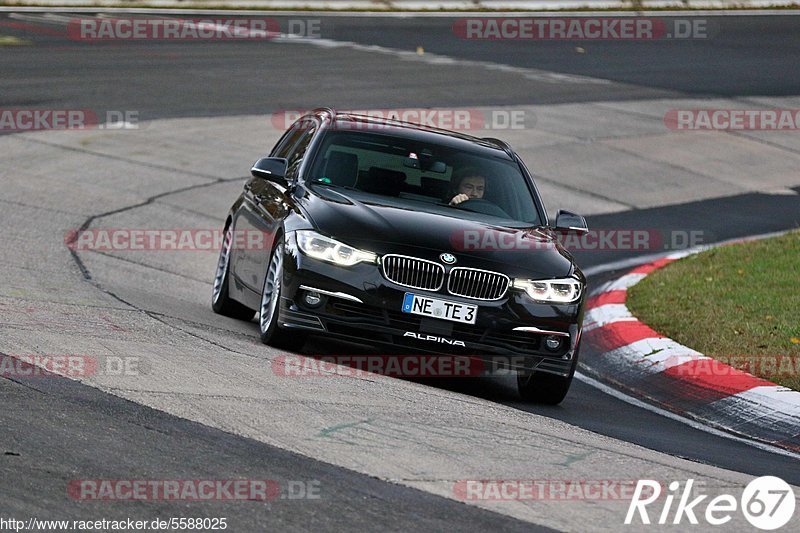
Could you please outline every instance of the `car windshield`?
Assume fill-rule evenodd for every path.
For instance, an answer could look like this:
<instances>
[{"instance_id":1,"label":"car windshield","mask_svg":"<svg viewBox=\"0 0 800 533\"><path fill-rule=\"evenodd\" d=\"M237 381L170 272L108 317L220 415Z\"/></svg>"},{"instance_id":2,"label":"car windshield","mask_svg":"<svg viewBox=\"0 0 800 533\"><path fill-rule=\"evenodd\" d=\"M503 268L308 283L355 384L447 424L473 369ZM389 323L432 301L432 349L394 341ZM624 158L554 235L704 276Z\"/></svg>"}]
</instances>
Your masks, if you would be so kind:
<instances>
[{"instance_id":1,"label":"car windshield","mask_svg":"<svg viewBox=\"0 0 800 533\"><path fill-rule=\"evenodd\" d=\"M500 150L478 147L472 150L431 143L388 133L333 131L327 133L306 179L312 189L327 187L347 189L347 195L358 201L434 213L507 226L536 226L542 224L531 189L518 164Z\"/></svg>"}]
</instances>

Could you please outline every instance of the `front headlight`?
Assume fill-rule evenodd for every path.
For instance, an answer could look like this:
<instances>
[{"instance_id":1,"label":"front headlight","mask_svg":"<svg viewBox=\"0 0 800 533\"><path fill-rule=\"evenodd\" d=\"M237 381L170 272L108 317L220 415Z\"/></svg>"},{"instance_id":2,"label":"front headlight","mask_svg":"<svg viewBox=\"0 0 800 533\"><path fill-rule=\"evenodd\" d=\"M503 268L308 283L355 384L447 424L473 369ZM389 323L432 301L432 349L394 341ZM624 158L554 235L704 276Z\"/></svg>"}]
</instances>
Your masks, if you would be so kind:
<instances>
[{"instance_id":1,"label":"front headlight","mask_svg":"<svg viewBox=\"0 0 800 533\"><path fill-rule=\"evenodd\" d=\"M360 262L377 263L377 257L374 253L357 249L325 236L313 231L307 230L301 230L296 232L298 246L303 253L313 258L333 263L342 266L352 266Z\"/></svg>"},{"instance_id":2,"label":"front headlight","mask_svg":"<svg viewBox=\"0 0 800 533\"><path fill-rule=\"evenodd\" d=\"M546 280L533 280L517 278L513 280L513 287L519 289L525 290L528 295L533 299L537 301L553 303L572 303L580 298L582 290L581 282L573 278L569 278Z\"/></svg>"}]
</instances>

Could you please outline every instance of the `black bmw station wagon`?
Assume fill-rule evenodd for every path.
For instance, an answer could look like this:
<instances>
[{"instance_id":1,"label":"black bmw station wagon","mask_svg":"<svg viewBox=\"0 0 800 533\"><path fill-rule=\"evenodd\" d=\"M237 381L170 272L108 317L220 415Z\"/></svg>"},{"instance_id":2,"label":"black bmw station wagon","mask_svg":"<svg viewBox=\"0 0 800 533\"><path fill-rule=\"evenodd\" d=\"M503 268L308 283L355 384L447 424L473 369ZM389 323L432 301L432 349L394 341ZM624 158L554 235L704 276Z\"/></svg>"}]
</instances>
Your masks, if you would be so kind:
<instances>
[{"instance_id":1,"label":"black bmw station wagon","mask_svg":"<svg viewBox=\"0 0 800 533\"><path fill-rule=\"evenodd\" d=\"M229 212L213 286L212 307L218 314L250 320L257 311L260 335L264 343L289 349L300 347L308 334L318 334L432 354L453 354L514 362L520 394L528 400L554 404L566 397L578 361L586 280L570 254L558 243L558 232L586 232L584 217L560 210L552 226L530 172L508 144L414 124L320 109L308 113L291 126L268 156L253 164L251 178ZM257 230L267 236L264 247L233 247L234 233Z\"/></svg>"}]
</instances>

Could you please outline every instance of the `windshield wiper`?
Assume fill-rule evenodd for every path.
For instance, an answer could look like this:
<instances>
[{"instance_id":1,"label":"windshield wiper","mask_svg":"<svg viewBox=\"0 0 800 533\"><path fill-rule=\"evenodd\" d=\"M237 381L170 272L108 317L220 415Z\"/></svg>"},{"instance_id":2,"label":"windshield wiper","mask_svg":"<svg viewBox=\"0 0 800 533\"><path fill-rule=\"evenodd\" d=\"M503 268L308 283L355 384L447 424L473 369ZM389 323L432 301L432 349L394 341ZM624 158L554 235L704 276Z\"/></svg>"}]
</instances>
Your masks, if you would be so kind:
<instances>
[{"instance_id":1,"label":"windshield wiper","mask_svg":"<svg viewBox=\"0 0 800 533\"><path fill-rule=\"evenodd\" d=\"M309 183L314 185L318 185L336 188L340 188L348 190L357 190L355 187L342 185L333 183L329 181L322 181L320 178L315 180L311 180Z\"/></svg>"}]
</instances>

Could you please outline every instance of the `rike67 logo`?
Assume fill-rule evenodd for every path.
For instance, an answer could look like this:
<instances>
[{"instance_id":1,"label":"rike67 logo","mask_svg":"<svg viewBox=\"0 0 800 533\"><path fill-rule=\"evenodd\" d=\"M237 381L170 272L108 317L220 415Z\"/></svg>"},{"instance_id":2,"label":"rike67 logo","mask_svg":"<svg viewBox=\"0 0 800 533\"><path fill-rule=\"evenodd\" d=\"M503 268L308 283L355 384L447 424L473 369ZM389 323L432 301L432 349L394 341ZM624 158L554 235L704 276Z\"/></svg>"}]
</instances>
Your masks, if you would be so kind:
<instances>
[{"instance_id":1,"label":"rike67 logo","mask_svg":"<svg viewBox=\"0 0 800 533\"><path fill-rule=\"evenodd\" d=\"M744 489L739 499L730 494L723 494L706 501L710 497L706 494L696 495L693 491L694 479L687 480L682 490L680 481L672 481L668 486L668 493L662 494L661 483L653 480L639 480L636 487L627 512L624 523L628 525L639 521L643 524L655 523L659 525L671 524L676 525L687 522L692 525L699 525L698 516L704 519L706 524L717 526L727 524L737 512L741 512L750 524L760 530L775 530L788 524L792 517L796 506L795 495L790 485L780 478L773 476L764 476L752 480ZM658 513L658 505L653 504L663 497L663 505ZM652 521L647 508L652 505L650 511L657 511Z\"/></svg>"}]
</instances>

